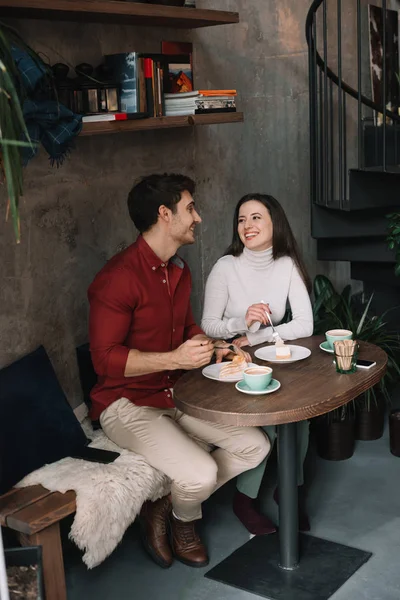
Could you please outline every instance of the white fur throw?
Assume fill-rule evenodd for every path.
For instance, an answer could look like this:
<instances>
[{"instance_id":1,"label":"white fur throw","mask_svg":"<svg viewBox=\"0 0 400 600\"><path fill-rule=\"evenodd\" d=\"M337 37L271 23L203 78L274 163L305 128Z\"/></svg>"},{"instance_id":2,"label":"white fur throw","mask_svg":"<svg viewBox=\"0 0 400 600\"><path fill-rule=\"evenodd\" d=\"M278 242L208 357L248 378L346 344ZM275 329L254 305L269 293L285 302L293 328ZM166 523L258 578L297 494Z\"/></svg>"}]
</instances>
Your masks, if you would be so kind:
<instances>
[{"instance_id":1,"label":"white fur throw","mask_svg":"<svg viewBox=\"0 0 400 600\"><path fill-rule=\"evenodd\" d=\"M111 554L121 540L127 528L133 523L145 500L156 500L170 492L170 483L167 477L157 470L149 466L143 457L118 447L106 437L102 430L94 431L86 420L82 425L87 436L93 440L90 446L109 450L119 451L121 455L113 463L105 464L90 462L78 459L66 458L38 469L27 476L19 483L18 487L40 484L50 490L64 493L68 490L74 490L76 494L76 512L69 536L84 553L83 560L89 569L98 565Z\"/></svg>"}]
</instances>

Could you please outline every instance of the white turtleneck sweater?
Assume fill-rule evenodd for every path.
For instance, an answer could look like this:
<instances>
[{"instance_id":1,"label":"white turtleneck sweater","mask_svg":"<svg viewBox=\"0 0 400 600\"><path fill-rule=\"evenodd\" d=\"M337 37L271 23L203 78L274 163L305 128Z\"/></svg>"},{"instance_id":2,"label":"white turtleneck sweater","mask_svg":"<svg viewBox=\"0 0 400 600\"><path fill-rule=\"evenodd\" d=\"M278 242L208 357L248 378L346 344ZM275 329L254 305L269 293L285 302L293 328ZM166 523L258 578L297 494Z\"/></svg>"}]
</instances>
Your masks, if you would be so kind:
<instances>
[{"instance_id":1,"label":"white turtleneck sweater","mask_svg":"<svg viewBox=\"0 0 400 600\"><path fill-rule=\"evenodd\" d=\"M213 268L206 283L202 328L207 335L214 338L228 339L238 334L246 335L251 346L266 342L272 342L272 328L263 326L258 322L248 328L245 319L246 311L250 305L263 301L268 304L272 313L271 318L276 330L284 341L311 336L313 332L313 319L311 303L306 287L295 264L290 257L283 257L274 261L271 248L264 251L256 252L245 248L238 258L231 255L221 257ZM293 317L290 322L279 325L286 311L287 302L289 302Z\"/></svg>"}]
</instances>

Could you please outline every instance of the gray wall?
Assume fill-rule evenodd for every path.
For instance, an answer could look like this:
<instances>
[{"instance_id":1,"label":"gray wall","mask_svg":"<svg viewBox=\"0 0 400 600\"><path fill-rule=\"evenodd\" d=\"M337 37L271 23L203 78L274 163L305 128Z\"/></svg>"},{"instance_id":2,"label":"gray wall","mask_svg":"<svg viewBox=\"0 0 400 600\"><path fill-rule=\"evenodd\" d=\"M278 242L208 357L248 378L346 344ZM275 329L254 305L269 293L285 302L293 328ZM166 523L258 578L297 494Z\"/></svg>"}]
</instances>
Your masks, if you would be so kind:
<instances>
[{"instance_id":1,"label":"gray wall","mask_svg":"<svg viewBox=\"0 0 400 600\"><path fill-rule=\"evenodd\" d=\"M307 58L303 30L308 1L249 0L200 2L198 6L239 10L242 22L237 25L199 30L192 33L127 27L22 21L17 24L25 39L52 61L68 61L75 65L83 61L98 63L103 54L134 49L157 52L160 40L192 40L195 44L195 74L197 87L233 87L239 90L239 108L245 112L245 124L205 127L194 131L179 129L78 139L70 159L59 169L50 167L44 151L25 170L25 192L21 207L22 242L15 244L11 225L0 220L0 366L5 365L43 343L72 405L76 406L81 402L74 348L87 340L87 311L86 290L93 277L109 257L128 245L137 236L127 217L126 196L135 178L146 173L165 171L185 172L198 180L197 202L204 221L195 246L182 251L192 268L194 284L193 298L196 317L200 316L204 282L211 267L230 241L233 207L242 194L252 191L270 192L282 201L312 274L325 271L342 284L348 279L347 265L317 265L314 241L310 237L308 183L308 115ZM0 196L1 215L5 214L5 197Z\"/></svg>"},{"instance_id":2,"label":"gray wall","mask_svg":"<svg viewBox=\"0 0 400 600\"><path fill-rule=\"evenodd\" d=\"M318 263L316 259L316 243L310 236L309 176L309 121L307 49L304 30L306 15L310 4L309 0L227 0L198 0L198 7L239 10L241 23L232 26L194 31L193 39L195 46L195 76L208 88L236 88L239 94L238 105L245 115L245 124L200 128L196 131L195 162L203 220L200 256L202 278L195 289L196 306L200 306L204 279L229 242L232 234L231 219L235 205L241 196L252 191L272 194L283 204L311 274L325 273L341 286L349 282L349 267L347 263Z\"/></svg>"}]
</instances>

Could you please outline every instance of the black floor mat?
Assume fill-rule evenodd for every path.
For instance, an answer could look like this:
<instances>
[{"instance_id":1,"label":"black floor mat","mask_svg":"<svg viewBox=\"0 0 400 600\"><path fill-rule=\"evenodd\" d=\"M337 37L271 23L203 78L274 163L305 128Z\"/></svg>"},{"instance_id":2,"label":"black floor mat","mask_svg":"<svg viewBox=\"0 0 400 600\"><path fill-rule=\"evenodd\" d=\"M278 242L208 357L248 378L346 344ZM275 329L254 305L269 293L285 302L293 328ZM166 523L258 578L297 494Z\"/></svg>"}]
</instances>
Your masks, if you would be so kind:
<instances>
[{"instance_id":1,"label":"black floor mat","mask_svg":"<svg viewBox=\"0 0 400 600\"><path fill-rule=\"evenodd\" d=\"M300 563L296 570L286 571L278 567L279 553L279 543L278 534L266 536L256 536L207 573L206 577L258 595L273 600L327 600L338 589L371 557L372 553L304 534L300 534Z\"/></svg>"}]
</instances>

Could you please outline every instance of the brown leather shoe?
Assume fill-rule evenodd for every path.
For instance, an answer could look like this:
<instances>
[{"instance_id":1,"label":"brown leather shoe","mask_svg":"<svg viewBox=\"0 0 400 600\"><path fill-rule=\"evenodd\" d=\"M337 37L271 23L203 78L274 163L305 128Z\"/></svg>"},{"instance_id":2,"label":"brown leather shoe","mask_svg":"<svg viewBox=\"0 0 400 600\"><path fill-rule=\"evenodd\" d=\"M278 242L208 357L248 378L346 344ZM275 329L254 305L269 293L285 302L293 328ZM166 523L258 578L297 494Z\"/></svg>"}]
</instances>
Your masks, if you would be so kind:
<instances>
[{"instance_id":1,"label":"brown leather shoe","mask_svg":"<svg viewBox=\"0 0 400 600\"><path fill-rule=\"evenodd\" d=\"M160 566L164 568L169 568L173 562L173 556L167 533L169 516L171 511L171 502L168 495L154 502L147 501L143 505L140 514L139 519L142 541L144 547L153 560Z\"/></svg>"},{"instance_id":2,"label":"brown leather shoe","mask_svg":"<svg viewBox=\"0 0 400 600\"><path fill-rule=\"evenodd\" d=\"M171 544L174 556L181 562L189 566L196 567L203 567L209 564L209 560L206 549L195 529L195 521L187 522L180 521L171 514L170 522L171 524Z\"/></svg>"}]
</instances>

